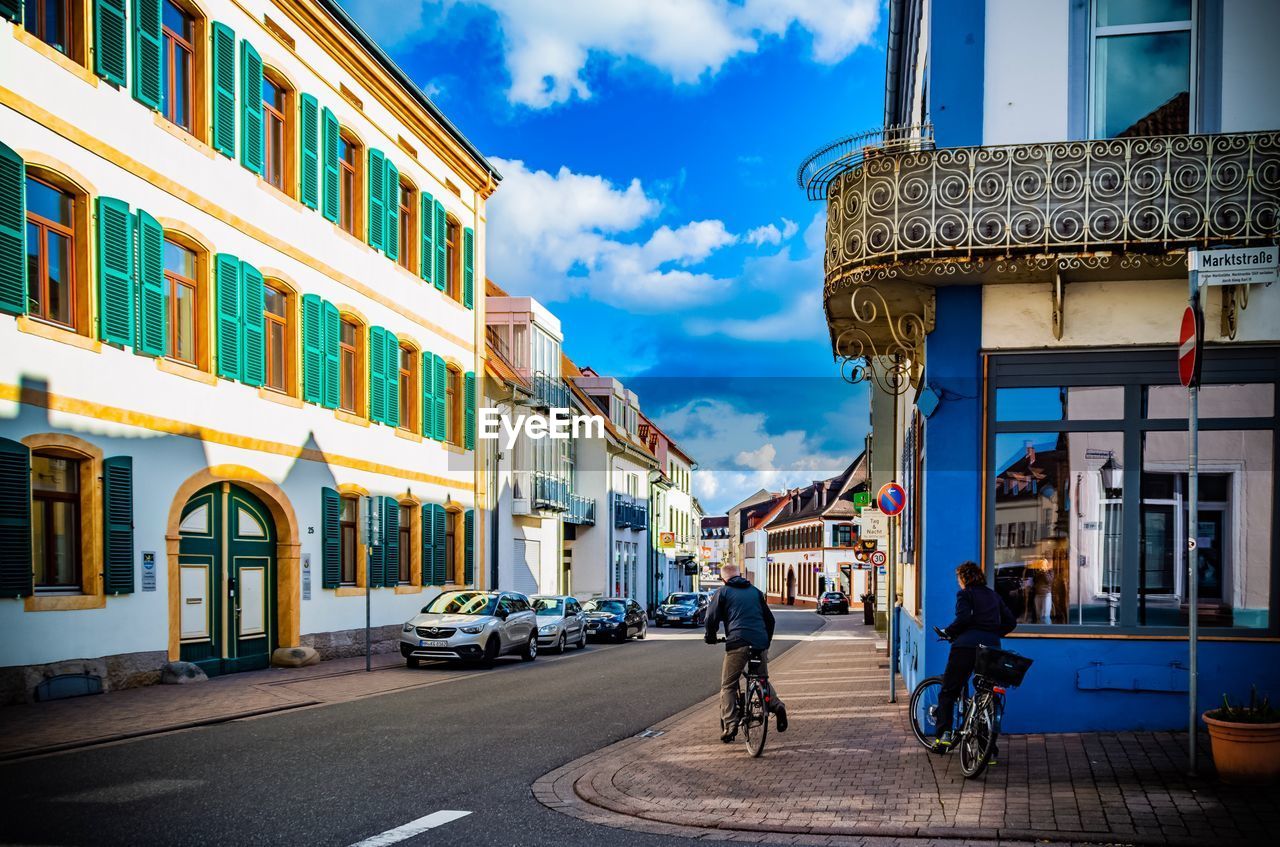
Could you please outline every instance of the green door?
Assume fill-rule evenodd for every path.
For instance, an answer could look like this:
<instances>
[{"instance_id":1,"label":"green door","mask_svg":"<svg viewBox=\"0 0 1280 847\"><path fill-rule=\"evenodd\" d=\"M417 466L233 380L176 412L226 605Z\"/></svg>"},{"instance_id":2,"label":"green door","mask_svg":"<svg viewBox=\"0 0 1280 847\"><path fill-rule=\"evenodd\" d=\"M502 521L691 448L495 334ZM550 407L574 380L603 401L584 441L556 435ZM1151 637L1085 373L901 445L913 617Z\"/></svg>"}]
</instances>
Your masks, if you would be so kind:
<instances>
[{"instance_id":1,"label":"green door","mask_svg":"<svg viewBox=\"0 0 1280 847\"><path fill-rule=\"evenodd\" d=\"M199 665L210 675L265 668L278 641L276 630L276 531L268 509L253 494L231 483L217 483L199 491L185 505L180 526L179 571L179 602L181 658Z\"/></svg>"}]
</instances>

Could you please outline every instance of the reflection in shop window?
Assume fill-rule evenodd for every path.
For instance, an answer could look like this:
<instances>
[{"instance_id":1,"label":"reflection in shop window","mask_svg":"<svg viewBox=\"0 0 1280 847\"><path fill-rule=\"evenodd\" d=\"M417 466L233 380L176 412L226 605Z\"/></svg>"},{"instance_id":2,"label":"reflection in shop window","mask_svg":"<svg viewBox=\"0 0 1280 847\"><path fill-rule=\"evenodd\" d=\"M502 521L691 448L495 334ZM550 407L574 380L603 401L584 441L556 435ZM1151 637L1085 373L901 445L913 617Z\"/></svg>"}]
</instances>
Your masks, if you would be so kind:
<instances>
[{"instance_id":1,"label":"reflection in shop window","mask_svg":"<svg viewBox=\"0 0 1280 847\"><path fill-rule=\"evenodd\" d=\"M1272 552L1271 521L1275 491L1272 431L1209 431L1200 432L1198 518L1195 531L1198 589L1198 622L1204 627L1266 628L1269 624L1270 568ZM1138 624L1146 626L1186 626L1190 620L1188 542L1193 537L1189 522L1188 435L1184 432L1150 432L1144 435L1141 519L1142 534L1138 592Z\"/></svg>"},{"instance_id":2,"label":"reflection in shop window","mask_svg":"<svg viewBox=\"0 0 1280 847\"><path fill-rule=\"evenodd\" d=\"M1035 387L1001 388L996 391L996 420L1000 422L1025 421L1096 420L1116 420L1124 418L1124 388L1120 386L1077 386L1073 387Z\"/></svg>"},{"instance_id":3,"label":"reflection in shop window","mask_svg":"<svg viewBox=\"0 0 1280 847\"><path fill-rule=\"evenodd\" d=\"M1252 384L1221 384L1201 385L1198 394L1198 413L1201 418L1268 418L1275 414L1275 386L1271 383L1256 383ZM1146 417L1152 419L1186 419L1188 412L1188 391L1180 386L1147 386L1145 398Z\"/></svg>"},{"instance_id":4,"label":"reflection in shop window","mask_svg":"<svg viewBox=\"0 0 1280 847\"><path fill-rule=\"evenodd\" d=\"M993 584L1022 624L1119 625L1121 562L1123 439L1122 433L1049 432L1045 433L1004 433L996 436L993 473L995 506L995 531Z\"/></svg>"}]
</instances>

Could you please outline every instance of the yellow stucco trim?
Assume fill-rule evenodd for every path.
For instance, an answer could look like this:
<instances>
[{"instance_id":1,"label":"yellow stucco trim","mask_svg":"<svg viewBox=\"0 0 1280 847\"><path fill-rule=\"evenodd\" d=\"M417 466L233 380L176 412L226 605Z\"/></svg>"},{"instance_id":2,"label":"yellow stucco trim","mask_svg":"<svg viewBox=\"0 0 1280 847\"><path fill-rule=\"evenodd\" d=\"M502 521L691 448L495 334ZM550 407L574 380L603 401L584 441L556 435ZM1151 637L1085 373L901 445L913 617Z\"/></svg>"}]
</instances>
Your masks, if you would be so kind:
<instances>
[{"instance_id":1,"label":"yellow stucco trim","mask_svg":"<svg viewBox=\"0 0 1280 847\"><path fill-rule=\"evenodd\" d=\"M334 409L334 415L337 420L347 423L363 427L370 427L370 421L366 418L358 414L339 409Z\"/></svg>"},{"instance_id":2,"label":"yellow stucco trim","mask_svg":"<svg viewBox=\"0 0 1280 847\"><path fill-rule=\"evenodd\" d=\"M419 585L398 585L394 588L397 595L404 594L420 594L423 590L423 586Z\"/></svg>"},{"instance_id":3,"label":"yellow stucco trim","mask_svg":"<svg viewBox=\"0 0 1280 847\"><path fill-rule=\"evenodd\" d=\"M84 610L106 608L106 597L100 593L95 595L32 595L24 598L24 610L28 612Z\"/></svg>"},{"instance_id":4,"label":"yellow stucco trim","mask_svg":"<svg viewBox=\"0 0 1280 847\"><path fill-rule=\"evenodd\" d=\"M0 384L0 401L11 401L95 419L252 451L317 462L434 485L462 492L474 492L474 483L419 472L400 466L393 466L314 449L221 431L186 422L54 394L35 388Z\"/></svg>"},{"instance_id":5,"label":"yellow stucco trim","mask_svg":"<svg viewBox=\"0 0 1280 847\"><path fill-rule=\"evenodd\" d=\"M157 357L155 361L157 370L210 386L216 385L218 381L217 375L201 370L199 367L171 360L165 357Z\"/></svg>"},{"instance_id":6,"label":"yellow stucco trim","mask_svg":"<svg viewBox=\"0 0 1280 847\"><path fill-rule=\"evenodd\" d=\"M13 35L16 41L33 50L50 60L79 79L92 87L97 88L99 84L99 78L78 62L46 44L39 39L29 33L22 26L15 26Z\"/></svg>"},{"instance_id":7,"label":"yellow stucco trim","mask_svg":"<svg viewBox=\"0 0 1280 847\"><path fill-rule=\"evenodd\" d=\"M294 408L303 408L304 404L302 400L296 397L271 389L261 386L258 390L259 397L265 400L289 407Z\"/></svg>"},{"instance_id":8,"label":"yellow stucco trim","mask_svg":"<svg viewBox=\"0 0 1280 847\"><path fill-rule=\"evenodd\" d=\"M104 144L101 140L7 88L0 86L0 103L98 156L266 246L279 252L394 312L439 337L474 353L474 344L469 340L449 332L424 316L414 312L380 291L318 260L305 248L288 243L211 201L177 181L114 148ZM28 152L20 149L19 154L26 158Z\"/></svg>"},{"instance_id":9,"label":"yellow stucco trim","mask_svg":"<svg viewBox=\"0 0 1280 847\"><path fill-rule=\"evenodd\" d=\"M297 646L300 642L300 576L299 572L300 534L296 515L290 502L280 487L260 472L241 465L218 465L196 472L179 486L171 502L166 525L166 543L168 590L168 654L171 661L180 659L180 581L179 562L180 540L179 528L183 508L192 496L210 484L233 481L254 493L267 507L275 524L277 544L277 640L281 647Z\"/></svg>"},{"instance_id":10,"label":"yellow stucco trim","mask_svg":"<svg viewBox=\"0 0 1280 847\"><path fill-rule=\"evenodd\" d=\"M72 330L50 324L40 320L34 319L26 315L19 315L16 320L17 327L20 331L43 338L67 344L94 353L101 353L101 341L80 334Z\"/></svg>"},{"instance_id":11,"label":"yellow stucco trim","mask_svg":"<svg viewBox=\"0 0 1280 847\"><path fill-rule=\"evenodd\" d=\"M347 597L364 596L366 592L364 586L339 586L333 590L336 597ZM358 573L357 579L360 578ZM361 568L357 570L363 570Z\"/></svg>"},{"instance_id":12,"label":"yellow stucco trim","mask_svg":"<svg viewBox=\"0 0 1280 847\"><path fill-rule=\"evenodd\" d=\"M211 160L215 160L219 153L203 141L183 128L175 124L157 112L152 112L153 123L159 128Z\"/></svg>"}]
</instances>

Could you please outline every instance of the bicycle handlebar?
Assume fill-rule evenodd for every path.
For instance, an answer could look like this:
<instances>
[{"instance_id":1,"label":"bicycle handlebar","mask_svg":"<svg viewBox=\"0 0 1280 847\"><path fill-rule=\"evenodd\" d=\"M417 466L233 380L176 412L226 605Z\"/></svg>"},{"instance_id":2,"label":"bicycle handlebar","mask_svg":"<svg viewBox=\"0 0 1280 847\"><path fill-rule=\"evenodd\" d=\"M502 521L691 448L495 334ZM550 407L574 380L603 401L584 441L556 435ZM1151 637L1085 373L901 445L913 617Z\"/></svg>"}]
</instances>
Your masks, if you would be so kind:
<instances>
[{"instance_id":1,"label":"bicycle handlebar","mask_svg":"<svg viewBox=\"0 0 1280 847\"><path fill-rule=\"evenodd\" d=\"M952 641L952 639L944 630L937 626L933 626L933 629L939 640L946 642Z\"/></svg>"}]
</instances>

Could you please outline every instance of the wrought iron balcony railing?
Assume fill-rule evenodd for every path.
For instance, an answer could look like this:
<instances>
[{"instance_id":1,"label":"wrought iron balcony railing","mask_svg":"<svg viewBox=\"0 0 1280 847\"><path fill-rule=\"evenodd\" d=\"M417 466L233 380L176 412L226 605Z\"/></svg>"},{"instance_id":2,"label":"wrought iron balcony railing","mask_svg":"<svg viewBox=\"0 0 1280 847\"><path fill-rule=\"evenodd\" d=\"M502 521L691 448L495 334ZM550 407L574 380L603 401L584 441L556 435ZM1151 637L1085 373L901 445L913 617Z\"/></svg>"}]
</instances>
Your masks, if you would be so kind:
<instances>
[{"instance_id":1,"label":"wrought iron balcony railing","mask_svg":"<svg viewBox=\"0 0 1280 847\"><path fill-rule=\"evenodd\" d=\"M532 376L534 406L548 408L569 408L569 395L568 388L560 377L549 376L538 372Z\"/></svg>"},{"instance_id":2,"label":"wrought iron balcony railing","mask_svg":"<svg viewBox=\"0 0 1280 847\"><path fill-rule=\"evenodd\" d=\"M630 495L618 493L613 493L614 526L619 528L645 529L648 525L648 508L646 503Z\"/></svg>"},{"instance_id":3,"label":"wrought iron balcony railing","mask_svg":"<svg viewBox=\"0 0 1280 847\"><path fill-rule=\"evenodd\" d=\"M828 292L878 275L961 279L989 262L1057 254L1147 253L1157 262L1183 261L1168 251L1219 244L1245 245L1273 241L1280 233L1280 132L1126 138L1106 140L958 148L872 151L829 179L825 272ZM968 271L956 264L977 263Z\"/></svg>"},{"instance_id":4,"label":"wrought iron balcony railing","mask_svg":"<svg viewBox=\"0 0 1280 847\"><path fill-rule=\"evenodd\" d=\"M593 499L574 494L569 494L569 509L563 516L564 522L580 525L595 525L595 503Z\"/></svg>"}]
</instances>

